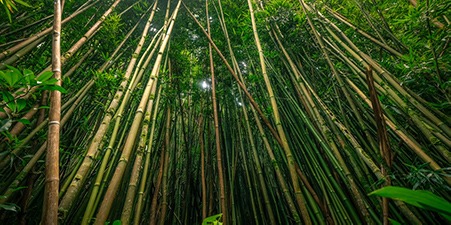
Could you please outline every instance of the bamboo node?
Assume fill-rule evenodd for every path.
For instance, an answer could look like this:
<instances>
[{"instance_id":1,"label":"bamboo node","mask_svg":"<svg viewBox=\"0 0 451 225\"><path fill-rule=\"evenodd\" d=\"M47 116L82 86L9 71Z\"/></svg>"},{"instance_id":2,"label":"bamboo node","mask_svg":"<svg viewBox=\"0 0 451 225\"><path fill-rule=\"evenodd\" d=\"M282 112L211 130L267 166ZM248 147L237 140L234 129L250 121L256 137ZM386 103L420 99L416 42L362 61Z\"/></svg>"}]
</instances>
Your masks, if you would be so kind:
<instances>
[{"instance_id":1,"label":"bamboo node","mask_svg":"<svg viewBox=\"0 0 451 225\"><path fill-rule=\"evenodd\" d=\"M49 126L54 125L60 125L60 122L58 121L50 121L49 124Z\"/></svg>"}]
</instances>

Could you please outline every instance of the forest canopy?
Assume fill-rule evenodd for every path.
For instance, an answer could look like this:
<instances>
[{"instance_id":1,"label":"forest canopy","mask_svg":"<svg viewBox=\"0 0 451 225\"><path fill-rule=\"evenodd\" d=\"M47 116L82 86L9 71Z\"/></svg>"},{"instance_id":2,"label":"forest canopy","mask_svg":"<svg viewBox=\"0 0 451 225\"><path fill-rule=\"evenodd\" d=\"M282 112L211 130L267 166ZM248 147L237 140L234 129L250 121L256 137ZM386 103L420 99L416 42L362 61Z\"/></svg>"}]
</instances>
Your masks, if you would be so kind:
<instances>
[{"instance_id":1,"label":"forest canopy","mask_svg":"<svg viewBox=\"0 0 451 225\"><path fill-rule=\"evenodd\" d=\"M0 222L16 224L338 224L442 224L450 222L451 103L450 2L438 0L417 1L333 0L312 1L308 0L139 0L66 0L45 1L33 0L0 0L0 133Z\"/></svg>"}]
</instances>

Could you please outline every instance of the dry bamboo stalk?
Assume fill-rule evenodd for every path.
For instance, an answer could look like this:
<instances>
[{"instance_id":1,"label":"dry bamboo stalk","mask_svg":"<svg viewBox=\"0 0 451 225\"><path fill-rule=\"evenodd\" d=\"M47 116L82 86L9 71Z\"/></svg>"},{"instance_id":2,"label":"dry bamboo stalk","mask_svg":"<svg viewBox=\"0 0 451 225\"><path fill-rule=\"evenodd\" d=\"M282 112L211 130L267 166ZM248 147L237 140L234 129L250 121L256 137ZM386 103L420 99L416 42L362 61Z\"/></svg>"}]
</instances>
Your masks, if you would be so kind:
<instances>
[{"instance_id":1,"label":"dry bamboo stalk","mask_svg":"<svg viewBox=\"0 0 451 225\"><path fill-rule=\"evenodd\" d=\"M377 95L374 85L374 81L372 75L372 69L373 68L369 67L366 72L367 80L367 84L370 91L370 96L373 107L375 119L377 127L377 132L379 140L380 153L385 162L385 166L383 163L381 166L381 171L385 178L385 186L390 186L391 182L390 178L388 174L392 164L392 155L389 144L388 139L387 132L385 126L384 115L379 101ZM383 210L383 225L389 225L389 202L388 198L383 198L382 206Z\"/></svg>"},{"instance_id":2,"label":"dry bamboo stalk","mask_svg":"<svg viewBox=\"0 0 451 225\"><path fill-rule=\"evenodd\" d=\"M47 138L47 148L45 166L45 189L43 211L43 216L42 220L44 224L52 224L56 225L58 222L58 206L59 184L59 158L60 126L61 104L61 92L57 90L51 92L49 116L49 128ZM62 72L61 67L61 29L62 5L61 0L54 0L54 19L53 32L52 55L52 68L53 76L57 81L55 85L61 86L62 84L61 76Z\"/></svg>"}]
</instances>

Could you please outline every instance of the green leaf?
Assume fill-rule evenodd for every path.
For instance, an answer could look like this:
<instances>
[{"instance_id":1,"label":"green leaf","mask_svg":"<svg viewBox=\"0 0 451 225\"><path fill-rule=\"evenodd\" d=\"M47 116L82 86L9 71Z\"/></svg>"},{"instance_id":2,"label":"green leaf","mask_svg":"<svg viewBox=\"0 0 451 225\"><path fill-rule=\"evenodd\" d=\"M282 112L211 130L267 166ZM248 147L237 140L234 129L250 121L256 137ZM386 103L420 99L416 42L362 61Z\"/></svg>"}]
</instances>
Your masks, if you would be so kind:
<instances>
[{"instance_id":1,"label":"green leaf","mask_svg":"<svg viewBox=\"0 0 451 225\"><path fill-rule=\"evenodd\" d=\"M46 81L53 76L53 73L50 71L45 71L44 73L36 78L36 80L40 82L44 82Z\"/></svg>"},{"instance_id":2,"label":"green leaf","mask_svg":"<svg viewBox=\"0 0 451 225\"><path fill-rule=\"evenodd\" d=\"M7 67L9 70L8 72L7 70L6 76L10 77L9 78L7 81L10 87L12 87L22 78L22 74L18 69L11 66L7 65Z\"/></svg>"},{"instance_id":3,"label":"green leaf","mask_svg":"<svg viewBox=\"0 0 451 225\"><path fill-rule=\"evenodd\" d=\"M55 91L59 91L63 94L66 94L67 92L67 90L60 86L56 85L47 85L45 86L41 89L46 90Z\"/></svg>"},{"instance_id":4,"label":"green leaf","mask_svg":"<svg viewBox=\"0 0 451 225\"><path fill-rule=\"evenodd\" d=\"M403 201L407 203L423 209L426 209L437 212L449 220L451 217L451 203L444 199L428 191L418 190L412 190L402 187L388 186L372 192L368 195L374 195L382 197L391 198L397 200Z\"/></svg>"},{"instance_id":5,"label":"green leaf","mask_svg":"<svg viewBox=\"0 0 451 225\"><path fill-rule=\"evenodd\" d=\"M24 69L23 72L24 77L25 76L30 76L35 74L31 71L32 70L27 69Z\"/></svg>"},{"instance_id":6,"label":"green leaf","mask_svg":"<svg viewBox=\"0 0 451 225\"><path fill-rule=\"evenodd\" d=\"M22 5L27 7L31 7L29 4L21 0L16 0L14 1Z\"/></svg>"},{"instance_id":7,"label":"green leaf","mask_svg":"<svg viewBox=\"0 0 451 225\"><path fill-rule=\"evenodd\" d=\"M15 102L14 101L10 101L12 102L7 103L7 107L13 112L16 112L16 106L17 106Z\"/></svg>"},{"instance_id":8,"label":"green leaf","mask_svg":"<svg viewBox=\"0 0 451 225\"><path fill-rule=\"evenodd\" d=\"M394 225L401 225L401 223L400 223L395 220L389 218L390 223Z\"/></svg>"},{"instance_id":9,"label":"green leaf","mask_svg":"<svg viewBox=\"0 0 451 225\"><path fill-rule=\"evenodd\" d=\"M42 83L46 85L52 85L57 83L55 82L59 81L55 78L51 78L49 79Z\"/></svg>"},{"instance_id":10,"label":"green leaf","mask_svg":"<svg viewBox=\"0 0 451 225\"><path fill-rule=\"evenodd\" d=\"M202 225L217 224L223 224L220 222L219 221L222 216L222 213L221 213L219 214L218 214L208 217L203 220Z\"/></svg>"},{"instance_id":11,"label":"green leaf","mask_svg":"<svg viewBox=\"0 0 451 225\"><path fill-rule=\"evenodd\" d=\"M14 192L18 191L24 189L28 188L26 187L28 186L21 186L16 188L15 188L11 191Z\"/></svg>"},{"instance_id":12,"label":"green leaf","mask_svg":"<svg viewBox=\"0 0 451 225\"><path fill-rule=\"evenodd\" d=\"M14 98L10 92L3 91L5 92L1 92L3 101L5 102L9 102L14 101Z\"/></svg>"},{"instance_id":13,"label":"green leaf","mask_svg":"<svg viewBox=\"0 0 451 225\"><path fill-rule=\"evenodd\" d=\"M28 69L24 69L23 72L23 74L26 80L27 84L35 85L36 81L35 82L35 77L34 73L30 70Z\"/></svg>"},{"instance_id":14,"label":"green leaf","mask_svg":"<svg viewBox=\"0 0 451 225\"><path fill-rule=\"evenodd\" d=\"M6 4L4 4L5 11L7 15L10 22L11 24L12 20L10 11L7 7Z\"/></svg>"},{"instance_id":15,"label":"green leaf","mask_svg":"<svg viewBox=\"0 0 451 225\"><path fill-rule=\"evenodd\" d=\"M11 87L13 83L12 77L8 74L6 74L2 71L0 71L0 77L7 82L8 86Z\"/></svg>"},{"instance_id":16,"label":"green leaf","mask_svg":"<svg viewBox=\"0 0 451 225\"><path fill-rule=\"evenodd\" d=\"M115 220L113 223L113 225L121 225L121 223L122 225L121 220Z\"/></svg>"},{"instance_id":17,"label":"green leaf","mask_svg":"<svg viewBox=\"0 0 451 225\"><path fill-rule=\"evenodd\" d=\"M27 104L26 100L22 99L17 99L16 104L16 108L17 112L19 112L25 108L26 106L26 102Z\"/></svg>"},{"instance_id":18,"label":"green leaf","mask_svg":"<svg viewBox=\"0 0 451 225\"><path fill-rule=\"evenodd\" d=\"M23 119L19 119L18 122L23 123L21 124L28 125L32 123L27 119L21 118Z\"/></svg>"},{"instance_id":19,"label":"green leaf","mask_svg":"<svg viewBox=\"0 0 451 225\"><path fill-rule=\"evenodd\" d=\"M14 204L10 203L6 203L4 204L0 204L0 208L5 210L10 211L16 212L20 211L20 207Z\"/></svg>"}]
</instances>

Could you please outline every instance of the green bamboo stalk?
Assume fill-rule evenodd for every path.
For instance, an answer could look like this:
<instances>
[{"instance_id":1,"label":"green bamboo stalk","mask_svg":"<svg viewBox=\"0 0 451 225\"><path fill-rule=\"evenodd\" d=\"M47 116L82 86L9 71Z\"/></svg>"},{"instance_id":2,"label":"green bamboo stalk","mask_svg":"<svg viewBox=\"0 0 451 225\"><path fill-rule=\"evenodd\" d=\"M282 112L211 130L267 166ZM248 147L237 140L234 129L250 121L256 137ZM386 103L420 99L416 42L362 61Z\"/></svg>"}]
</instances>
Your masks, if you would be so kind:
<instances>
[{"instance_id":1,"label":"green bamboo stalk","mask_svg":"<svg viewBox=\"0 0 451 225\"><path fill-rule=\"evenodd\" d=\"M210 42L208 46L209 50L209 56L210 66L209 64L211 79L211 89L213 113L214 120L215 134L215 141L217 162L218 172L218 177L220 193L220 205L221 205L220 209L222 213L222 220L223 224L227 225L228 218L229 214L226 202L226 187L224 181L225 177L225 173L223 170L221 143L219 129L218 108L217 104L216 91L216 83L215 79L212 45ZM206 1L207 19L207 29L208 35L210 32L210 26L208 14L208 1Z\"/></svg>"},{"instance_id":2,"label":"green bamboo stalk","mask_svg":"<svg viewBox=\"0 0 451 225\"><path fill-rule=\"evenodd\" d=\"M129 135L125 143L120 159L119 163L116 168L115 172L105 195L102 202L99 210L97 214L95 224L104 224L107 218L112 206L112 202L116 195L121 180L124 174L136 137L140 127L143 114L143 110L147 103L150 93L152 84L158 76L159 71L162 57L163 53L166 48L178 11L180 7L181 2L180 0L175 9L169 25L167 33L166 33L160 48L160 50L150 76L150 79L146 86L142 97L135 115L131 126Z\"/></svg>"},{"instance_id":3,"label":"green bamboo stalk","mask_svg":"<svg viewBox=\"0 0 451 225\"><path fill-rule=\"evenodd\" d=\"M61 200L60 211L63 212L63 219L65 214L64 212L69 210L74 202L75 197L77 196L85 180L87 174L90 170L94 161L95 157L98 153L98 148L104 136L107 131L114 113L119 106L122 96L124 95L124 90L130 78L131 73L134 66L136 62L136 58L132 57L125 73L124 78L114 96L114 98L111 102L103 119L101 126L97 130L95 137L90 144L87 152L83 162L79 169L75 178L72 182L66 193ZM135 50L134 54L138 56L142 48L145 37L150 26L150 22L153 14L152 12L144 29L139 43ZM130 89L126 89L125 94L129 93ZM155 11L155 4L153 12Z\"/></svg>"},{"instance_id":4,"label":"green bamboo stalk","mask_svg":"<svg viewBox=\"0 0 451 225\"><path fill-rule=\"evenodd\" d=\"M12 54L13 54L29 44L53 31L53 27L50 27L36 34L16 45L0 53L0 60L2 60L6 57ZM91 4L86 6L83 8L78 10L71 15L65 19L60 22L63 26L64 24L72 19L85 11L90 8L94 5L100 1L96 1Z\"/></svg>"},{"instance_id":5,"label":"green bamboo stalk","mask_svg":"<svg viewBox=\"0 0 451 225\"><path fill-rule=\"evenodd\" d=\"M255 43L259 54L259 58L261 67L261 73L262 73L270 100L273 112L273 116L279 136L282 141L282 147L285 152L286 157L288 161L288 167L290 171L290 176L292 180L292 183L298 206L300 208L302 219L305 224L311 224L310 216L305 205L305 200L302 195L299 184L299 181L296 174L295 165L295 161L291 150L288 144L287 138L284 131L280 117L279 112L278 106L276 102L272 87L266 70L266 66L264 58L263 51L261 46L259 37L254 16L254 12L251 0L248 0L248 4L250 13L254 36ZM300 218L294 218L297 224L298 222L299 224Z\"/></svg>"},{"instance_id":6,"label":"green bamboo stalk","mask_svg":"<svg viewBox=\"0 0 451 225\"><path fill-rule=\"evenodd\" d=\"M152 125L150 131L150 135L148 141L147 147L145 151L145 164L143 168L143 174L141 180L140 186L138 192L138 196L136 202L136 208L133 221L135 225L136 225L140 224L141 216L141 214L143 210L143 204L145 191L145 187L147 182L149 170L150 163L150 157L153 151L153 147L152 149L154 138L156 121L157 113L158 115L159 104L161 97L161 93L162 87L161 84L158 90L157 98L155 101L155 107L151 123L152 123Z\"/></svg>"}]
</instances>

